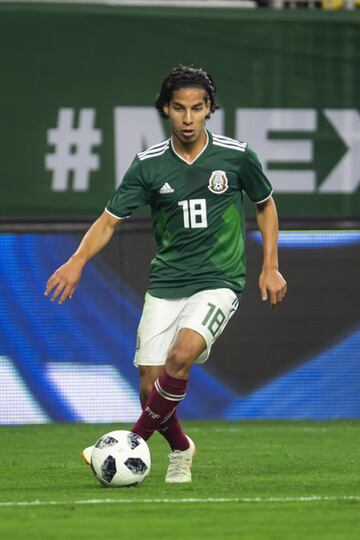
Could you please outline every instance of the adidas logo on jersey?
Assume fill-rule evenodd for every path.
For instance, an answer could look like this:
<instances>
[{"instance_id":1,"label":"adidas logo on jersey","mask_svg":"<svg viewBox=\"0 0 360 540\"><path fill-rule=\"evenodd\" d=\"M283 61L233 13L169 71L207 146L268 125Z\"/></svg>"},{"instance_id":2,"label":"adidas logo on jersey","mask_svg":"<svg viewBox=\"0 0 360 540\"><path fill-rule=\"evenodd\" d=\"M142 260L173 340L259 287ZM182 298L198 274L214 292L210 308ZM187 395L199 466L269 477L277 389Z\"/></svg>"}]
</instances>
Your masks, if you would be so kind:
<instances>
[{"instance_id":1,"label":"adidas logo on jersey","mask_svg":"<svg viewBox=\"0 0 360 540\"><path fill-rule=\"evenodd\" d=\"M159 191L160 194L164 194L173 193L174 191L174 190L170 185L170 184L166 182L161 188Z\"/></svg>"}]
</instances>

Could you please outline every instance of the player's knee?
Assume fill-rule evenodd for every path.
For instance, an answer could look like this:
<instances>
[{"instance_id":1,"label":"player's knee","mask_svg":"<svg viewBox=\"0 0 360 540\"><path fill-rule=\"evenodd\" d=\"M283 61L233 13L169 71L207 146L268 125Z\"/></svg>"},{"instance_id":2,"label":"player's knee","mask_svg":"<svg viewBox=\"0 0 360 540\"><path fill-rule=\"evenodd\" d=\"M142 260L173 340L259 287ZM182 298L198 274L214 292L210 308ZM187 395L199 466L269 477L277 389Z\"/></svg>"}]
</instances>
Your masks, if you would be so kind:
<instances>
[{"instance_id":1,"label":"player's knee","mask_svg":"<svg viewBox=\"0 0 360 540\"><path fill-rule=\"evenodd\" d=\"M183 376L187 376L193 362L191 356L187 350L180 348L172 348L169 352L166 362L167 371L169 375L182 378Z\"/></svg>"}]
</instances>

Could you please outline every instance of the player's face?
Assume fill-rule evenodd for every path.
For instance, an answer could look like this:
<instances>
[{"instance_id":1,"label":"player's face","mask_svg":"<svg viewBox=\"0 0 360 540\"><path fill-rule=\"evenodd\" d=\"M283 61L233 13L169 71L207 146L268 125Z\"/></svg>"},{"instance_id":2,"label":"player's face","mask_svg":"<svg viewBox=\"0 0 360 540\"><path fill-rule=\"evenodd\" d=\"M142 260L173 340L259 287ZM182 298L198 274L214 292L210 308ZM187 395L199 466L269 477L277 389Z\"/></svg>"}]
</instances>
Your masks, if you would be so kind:
<instances>
[{"instance_id":1,"label":"player's face","mask_svg":"<svg viewBox=\"0 0 360 540\"><path fill-rule=\"evenodd\" d=\"M186 87L173 91L170 103L164 106L164 111L169 117L172 134L183 144L194 143L204 134L206 116L210 113L210 105L205 89L193 87Z\"/></svg>"}]
</instances>

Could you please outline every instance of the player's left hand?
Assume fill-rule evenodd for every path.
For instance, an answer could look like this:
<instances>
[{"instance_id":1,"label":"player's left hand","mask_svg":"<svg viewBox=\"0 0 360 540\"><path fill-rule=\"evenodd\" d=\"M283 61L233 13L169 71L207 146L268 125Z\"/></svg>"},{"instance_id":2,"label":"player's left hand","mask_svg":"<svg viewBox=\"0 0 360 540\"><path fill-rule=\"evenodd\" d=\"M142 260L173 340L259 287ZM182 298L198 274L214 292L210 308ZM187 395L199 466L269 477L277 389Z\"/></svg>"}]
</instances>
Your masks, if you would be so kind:
<instances>
[{"instance_id":1,"label":"player's left hand","mask_svg":"<svg viewBox=\"0 0 360 540\"><path fill-rule=\"evenodd\" d=\"M263 269L260 275L259 280L259 285L261 296L262 301L265 301L269 298L271 308L274 308L276 304L282 302L285 297L287 290L287 284L285 280L279 271L275 269L269 270L265 270Z\"/></svg>"}]
</instances>

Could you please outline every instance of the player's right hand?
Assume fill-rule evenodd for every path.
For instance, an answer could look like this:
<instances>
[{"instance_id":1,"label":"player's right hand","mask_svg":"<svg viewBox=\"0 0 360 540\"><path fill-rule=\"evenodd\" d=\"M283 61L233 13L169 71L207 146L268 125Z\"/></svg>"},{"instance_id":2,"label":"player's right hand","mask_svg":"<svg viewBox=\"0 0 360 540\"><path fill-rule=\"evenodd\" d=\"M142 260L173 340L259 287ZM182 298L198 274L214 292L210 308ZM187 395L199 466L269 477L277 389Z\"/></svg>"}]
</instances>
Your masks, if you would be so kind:
<instances>
[{"instance_id":1,"label":"player's right hand","mask_svg":"<svg viewBox=\"0 0 360 540\"><path fill-rule=\"evenodd\" d=\"M66 300L72 298L81 276L83 265L78 261L71 258L71 259L57 269L51 276L47 282L44 294L46 296L50 296L52 302L58 299L58 303L61 304Z\"/></svg>"}]
</instances>

